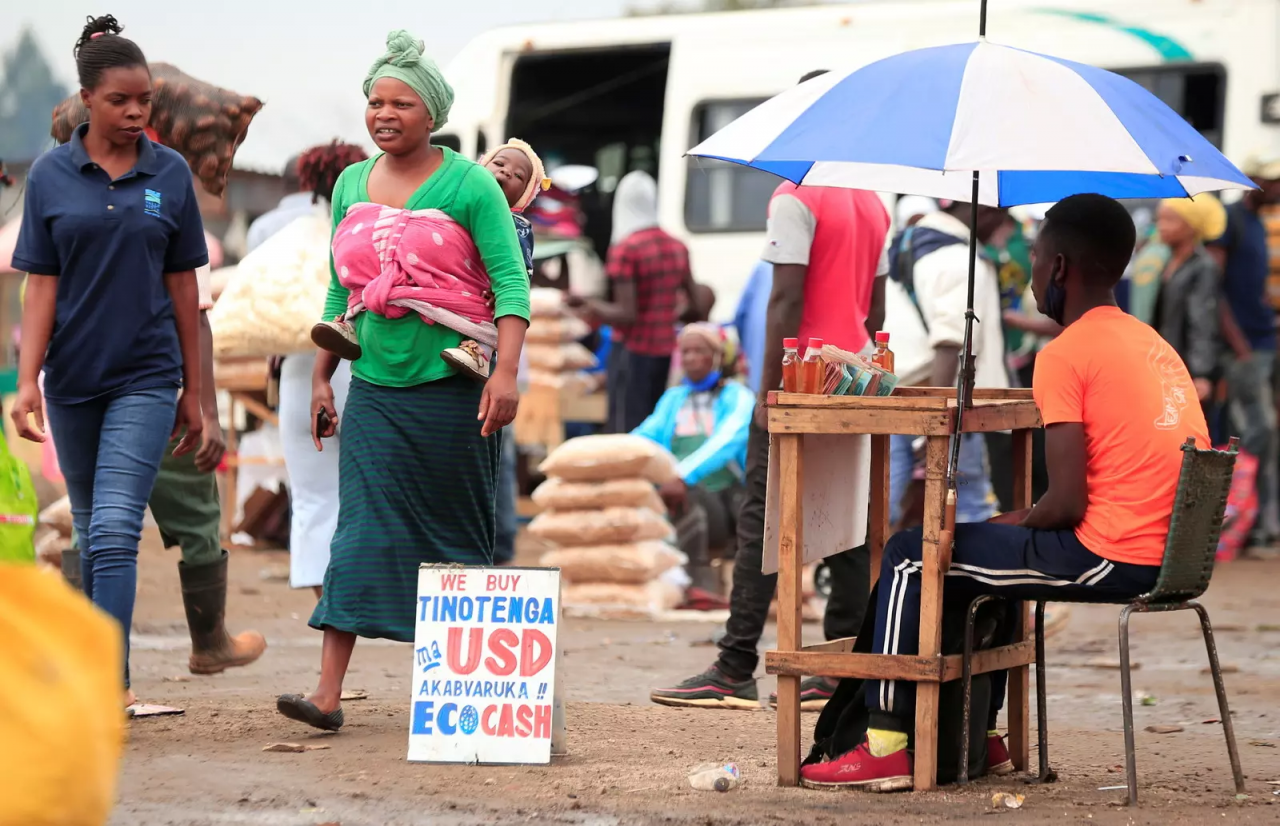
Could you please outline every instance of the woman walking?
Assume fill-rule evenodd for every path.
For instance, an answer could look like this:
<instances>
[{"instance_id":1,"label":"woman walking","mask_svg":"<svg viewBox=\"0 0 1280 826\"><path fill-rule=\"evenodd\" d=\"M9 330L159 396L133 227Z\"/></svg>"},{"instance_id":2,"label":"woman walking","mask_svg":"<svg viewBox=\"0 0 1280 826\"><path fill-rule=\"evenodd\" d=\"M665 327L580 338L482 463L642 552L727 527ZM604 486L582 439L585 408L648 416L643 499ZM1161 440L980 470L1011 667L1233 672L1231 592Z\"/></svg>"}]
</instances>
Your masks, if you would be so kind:
<instances>
[{"instance_id":1,"label":"woman walking","mask_svg":"<svg viewBox=\"0 0 1280 826\"><path fill-rule=\"evenodd\" d=\"M353 376L344 414L340 475L340 509L322 596L309 624L324 631L319 685L310 696L282 695L277 707L284 716L330 731L342 727L341 688L357 636L413 641L418 569L421 563L490 564L493 552L495 487L500 449L498 431L514 419L517 405L516 372L530 309L528 279L506 198L492 173L446 148L431 145L431 133L445 124L454 93L433 62L422 54L423 43L402 30L389 34L386 54L374 63L365 81L366 127L381 153L344 171L334 190L335 269L324 316L330 320L347 310L350 295L338 278L343 268L378 266L390 276L432 253L431 235L421 247L401 242L396 230L421 210L439 211L470 233L494 293L499 359L483 385L458 374L439 354L461 343L463 335L412 313L394 318L370 310L355 317L354 327L363 356L351 366ZM317 447L336 430L336 412L330 378L337 364L336 355L320 352L313 377L312 412ZM385 207L376 223L344 218L353 204L374 203Z\"/></svg>"},{"instance_id":2,"label":"woman walking","mask_svg":"<svg viewBox=\"0 0 1280 826\"><path fill-rule=\"evenodd\" d=\"M125 642L124 682L126 707L135 699L129 689L128 642L135 596L137 554L145 507L170 435L186 430L174 453L182 456L199 446L201 431L198 287L194 271L209 261L190 170L180 154L149 140L143 132L150 116L152 89L147 61L137 44L120 36L121 28L112 16L89 19L75 50L81 97L91 117L67 142L34 162L27 180L23 223L13 261L16 269L30 273L23 314L23 337L17 398L12 415L18 434L32 441L45 441L44 418L37 380L43 367L48 416L71 501L75 530L83 538L82 577L85 594L120 623Z\"/></svg>"},{"instance_id":3,"label":"woman walking","mask_svg":"<svg viewBox=\"0 0 1280 826\"><path fill-rule=\"evenodd\" d=\"M281 442L290 485L291 518L290 539L290 583L293 588L312 588L319 598L338 516L339 488L340 434L336 433L325 445L325 452L317 452L313 440L311 394L316 357L314 353L287 355L280 367L279 411ZM341 172L354 163L368 159L359 146L335 142L311 148L299 156L295 171L301 193L307 195L314 209L322 209L331 216L333 191ZM331 378L336 416L342 418L351 376L348 362L340 363Z\"/></svg>"}]
</instances>

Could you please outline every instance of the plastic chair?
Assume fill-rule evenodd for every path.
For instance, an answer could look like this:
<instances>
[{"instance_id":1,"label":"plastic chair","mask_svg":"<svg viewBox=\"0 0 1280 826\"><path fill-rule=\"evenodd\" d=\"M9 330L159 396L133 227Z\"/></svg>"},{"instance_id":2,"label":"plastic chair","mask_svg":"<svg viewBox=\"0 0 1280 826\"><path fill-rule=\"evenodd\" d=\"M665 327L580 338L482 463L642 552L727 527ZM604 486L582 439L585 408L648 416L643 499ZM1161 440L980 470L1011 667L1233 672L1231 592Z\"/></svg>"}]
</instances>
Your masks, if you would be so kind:
<instances>
[{"instance_id":1,"label":"plastic chair","mask_svg":"<svg viewBox=\"0 0 1280 826\"><path fill-rule=\"evenodd\" d=\"M1129 644L1129 619L1132 614L1195 610L1198 616L1208 655L1237 794L1245 790L1229 708L1209 615L1197 599L1209 586L1239 443L1233 437L1226 450L1199 450L1191 437L1181 447L1183 458L1166 547L1157 582L1151 591L1124 604L1119 619L1119 643L1129 806L1137 805L1137 782ZM1044 619L1045 601L1037 601L1035 617L1037 712L1040 782L1053 782L1057 776L1049 767L1048 751ZM963 667L964 693L964 720L958 782L968 781L968 744L974 616L981 603L1000 597L980 596L970 604L966 629ZM1067 602L1083 600L1053 600Z\"/></svg>"}]
</instances>

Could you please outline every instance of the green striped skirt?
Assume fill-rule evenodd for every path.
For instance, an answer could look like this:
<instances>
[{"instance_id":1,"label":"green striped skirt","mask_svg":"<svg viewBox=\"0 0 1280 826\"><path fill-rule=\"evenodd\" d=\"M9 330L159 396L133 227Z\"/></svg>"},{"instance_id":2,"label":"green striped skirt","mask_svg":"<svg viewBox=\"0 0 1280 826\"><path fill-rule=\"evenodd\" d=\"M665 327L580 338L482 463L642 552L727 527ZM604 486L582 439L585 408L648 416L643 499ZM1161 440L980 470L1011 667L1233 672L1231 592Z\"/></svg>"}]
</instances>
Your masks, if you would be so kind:
<instances>
[{"instance_id":1,"label":"green striped skirt","mask_svg":"<svg viewBox=\"0 0 1280 826\"><path fill-rule=\"evenodd\" d=\"M421 563L491 564L495 530L495 491L500 452L500 434L482 439L477 414L483 386L460 375L407 388L377 386L353 376L343 418L339 484L339 515L320 601L308 624L317 629L332 628L370 638L413 642L418 572Z\"/></svg>"}]
</instances>

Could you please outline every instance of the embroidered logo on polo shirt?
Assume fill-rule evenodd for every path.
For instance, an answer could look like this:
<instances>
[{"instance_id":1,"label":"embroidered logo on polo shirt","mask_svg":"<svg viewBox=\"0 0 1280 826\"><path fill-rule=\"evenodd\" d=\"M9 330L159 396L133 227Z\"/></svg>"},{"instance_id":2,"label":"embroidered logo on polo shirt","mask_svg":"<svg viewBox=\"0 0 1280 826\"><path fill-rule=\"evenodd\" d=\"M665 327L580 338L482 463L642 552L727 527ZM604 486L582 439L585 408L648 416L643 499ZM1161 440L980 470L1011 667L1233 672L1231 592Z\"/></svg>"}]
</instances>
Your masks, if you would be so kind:
<instances>
[{"instance_id":1,"label":"embroidered logo on polo shirt","mask_svg":"<svg viewBox=\"0 0 1280 826\"><path fill-rule=\"evenodd\" d=\"M161 212L162 198L160 192L152 189L146 189L144 195L144 213L149 216L154 217L161 217Z\"/></svg>"}]
</instances>

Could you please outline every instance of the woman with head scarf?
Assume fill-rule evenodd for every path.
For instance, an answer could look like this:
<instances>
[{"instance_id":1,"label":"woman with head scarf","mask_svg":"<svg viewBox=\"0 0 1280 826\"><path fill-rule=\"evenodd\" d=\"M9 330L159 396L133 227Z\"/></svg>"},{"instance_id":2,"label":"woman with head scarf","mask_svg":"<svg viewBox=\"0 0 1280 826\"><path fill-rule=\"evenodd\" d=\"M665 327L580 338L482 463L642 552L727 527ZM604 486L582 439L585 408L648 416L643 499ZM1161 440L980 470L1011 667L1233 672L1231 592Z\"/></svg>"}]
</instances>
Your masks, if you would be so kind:
<instances>
[{"instance_id":1,"label":"woman with head scarf","mask_svg":"<svg viewBox=\"0 0 1280 826\"><path fill-rule=\"evenodd\" d=\"M679 293L683 291L688 305L696 305L687 247L658 226L657 185L648 173L636 170L621 178L614 195L612 232L606 267L612 294L611 302L571 296L571 305L581 307L588 322L612 325L614 340L608 367L608 432L623 433L633 430L649 415L666 388L680 307Z\"/></svg>"},{"instance_id":2,"label":"woman with head scarf","mask_svg":"<svg viewBox=\"0 0 1280 826\"><path fill-rule=\"evenodd\" d=\"M484 384L459 375L439 354L461 342L463 334L410 313L379 312L371 306L355 317L354 328L363 356L355 362L343 420L338 521L320 601L309 623L324 632L319 683L311 695L282 695L276 704L283 715L321 729L336 730L343 725L342 685L357 636L413 642L418 570L421 563L491 564L495 530L495 493L500 451L499 430L514 419L517 405L516 375L529 313L529 283L506 197L493 174L449 149L431 144L431 133L446 123L454 93L434 63L423 55L423 43L402 30L388 36L387 52L374 63L363 86L367 98L366 125L379 153L344 170L333 189L334 267L324 318L334 318L346 312L350 295L340 278L343 270L369 266L370 256L388 266L405 267L430 256L440 242L387 231L400 225L402 214L437 211L460 225L470 236L492 284L499 358ZM338 357L320 351L313 377L312 418L316 448L335 433L337 418L331 381ZM362 223L363 204L381 205L388 223Z\"/></svg>"},{"instance_id":3,"label":"woman with head scarf","mask_svg":"<svg viewBox=\"0 0 1280 826\"><path fill-rule=\"evenodd\" d=\"M1169 248L1169 257L1162 276L1152 324L1184 360L1193 378L1201 402L1207 400L1212 390L1212 377L1216 369L1218 340L1217 302L1220 267L1203 245L1220 237L1226 229L1226 213L1221 203L1212 195L1202 194L1192 198L1167 199L1161 203L1157 218L1158 233L1163 244Z\"/></svg>"},{"instance_id":4,"label":"woman with head scarf","mask_svg":"<svg viewBox=\"0 0 1280 826\"><path fill-rule=\"evenodd\" d=\"M735 535L736 513L743 497L748 429L754 407L754 394L741 383L725 379L726 338L721 328L708 322L686 325L679 337L679 350L684 376L681 383L662 394L654 412L633 432L669 449L679 461L678 478L659 489L677 529L678 543L689 558L689 570L694 586L717 594L721 589L716 571L710 564L711 550L727 547Z\"/></svg>"}]
</instances>

